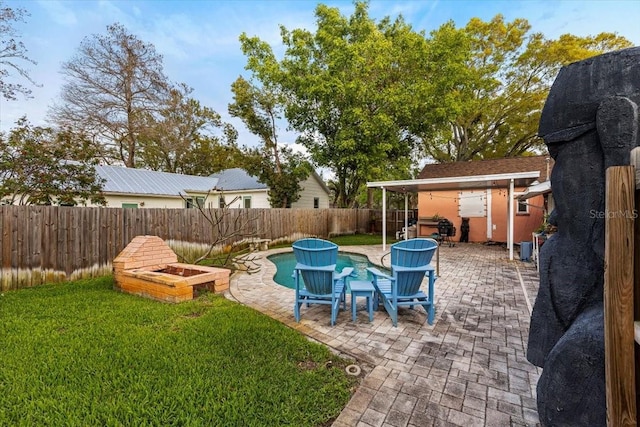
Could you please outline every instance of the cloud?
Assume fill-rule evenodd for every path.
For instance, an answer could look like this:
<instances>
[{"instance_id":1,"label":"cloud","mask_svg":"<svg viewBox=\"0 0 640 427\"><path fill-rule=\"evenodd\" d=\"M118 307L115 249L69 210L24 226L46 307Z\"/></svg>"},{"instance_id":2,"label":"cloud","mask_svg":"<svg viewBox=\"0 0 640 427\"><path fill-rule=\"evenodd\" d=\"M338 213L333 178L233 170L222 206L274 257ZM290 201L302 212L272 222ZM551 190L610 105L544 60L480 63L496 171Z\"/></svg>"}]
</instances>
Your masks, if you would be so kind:
<instances>
[{"instance_id":1,"label":"cloud","mask_svg":"<svg viewBox=\"0 0 640 427\"><path fill-rule=\"evenodd\" d=\"M11 7L24 7L32 14L21 27L29 56L39 63L30 67L32 77L44 87L34 89L34 99L12 102L0 101L0 130L7 130L19 116L27 114L32 123L44 124L47 108L59 92L62 82L59 72L61 63L71 59L83 38L95 34L106 34L106 25L118 22L143 41L154 45L158 53L164 56L164 68L169 79L174 82L183 82L194 88L193 96L222 115L224 121L232 121L241 135L240 144L257 144L256 138L247 132L240 121L228 118L227 105L232 99L230 84L240 75L251 76L244 68L246 59L241 51L238 37L243 32L250 36L256 36L271 46L279 60L284 52L280 32L280 24L289 30L300 28L316 31L315 11L318 1L195 1L45 0L37 2L25 0L12 0ZM415 30L428 32L453 19L458 26L464 26L474 15L486 21L501 12L507 20L526 18L532 24L532 31L544 33L547 38L557 38L560 34L593 35L603 31L617 32L640 46L640 26L635 22L640 14L640 1L556 1L551 8L547 1L400 1L370 0L369 15L377 20L389 15L394 20L400 13ZM329 0L320 2L338 9L347 19L355 8L351 1ZM294 143L296 135L283 132L280 141Z\"/></svg>"},{"instance_id":2,"label":"cloud","mask_svg":"<svg viewBox=\"0 0 640 427\"><path fill-rule=\"evenodd\" d=\"M69 27L76 25L78 22L78 20L75 13L72 9L61 2L52 0L48 0L37 2L41 7L46 10L51 20L55 23L62 26Z\"/></svg>"}]
</instances>

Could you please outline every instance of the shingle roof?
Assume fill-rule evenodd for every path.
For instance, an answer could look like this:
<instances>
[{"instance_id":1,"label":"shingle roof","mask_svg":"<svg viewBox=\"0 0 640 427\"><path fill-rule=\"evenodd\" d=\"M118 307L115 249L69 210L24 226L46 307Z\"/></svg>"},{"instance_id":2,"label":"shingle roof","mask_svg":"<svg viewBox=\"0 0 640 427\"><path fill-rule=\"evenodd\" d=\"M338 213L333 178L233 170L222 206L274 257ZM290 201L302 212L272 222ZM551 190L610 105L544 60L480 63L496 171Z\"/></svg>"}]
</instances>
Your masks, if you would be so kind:
<instances>
[{"instance_id":1,"label":"shingle roof","mask_svg":"<svg viewBox=\"0 0 640 427\"><path fill-rule=\"evenodd\" d=\"M418 179L442 178L447 177L472 176L537 171L541 171L538 181L542 182L548 179L548 173L552 170L554 162L548 155L535 156L506 158L475 161L469 161L435 164L426 164L418 176Z\"/></svg>"},{"instance_id":2,"label":"shingle roof","mask_svg":"<svg viewBox=\"0 0 640 427\"><path fill-rule=\"evenodd\" d=\"M151 194L153 195L176 196L190 192L200 192L205 193L214 188L218 182L217 178L195 176L115 166L107 166L101 165L96 167L96 171L99 176L105 180L103 191L107 193Z\"/></svg>"},{"instance_id":3,"label":"shingle roof","mask_svg":"<svg viewBox=\"0 0 640 427\"><path fill-rule=\"evenodd\" d=\"M210 175L210 178L215 178L219 181L215 187L219 190L227 191L248 190L257 190L268 189L268 186L258 181L258 179L250 175L242 169L238 168L233 168L231 169L227 169L215 174Z\"/></svg>"}]
</instances>

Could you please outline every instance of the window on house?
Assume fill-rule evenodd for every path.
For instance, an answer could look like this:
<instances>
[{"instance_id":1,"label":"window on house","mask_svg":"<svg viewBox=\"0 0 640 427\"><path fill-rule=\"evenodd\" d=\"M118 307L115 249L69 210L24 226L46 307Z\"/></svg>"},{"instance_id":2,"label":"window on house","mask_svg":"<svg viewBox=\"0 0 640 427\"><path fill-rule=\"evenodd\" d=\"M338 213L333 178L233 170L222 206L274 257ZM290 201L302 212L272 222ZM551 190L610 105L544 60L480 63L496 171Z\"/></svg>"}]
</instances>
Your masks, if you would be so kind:
<instances>
[{"instance_id":1,"label":"window on house","mask_svg":"<svg viewBox=\"0 0 640 427\"><path fill-rule=\"evenodd\" d=\"M529 206L527 202L525 201L518 201L517 210L517 214L525 214L529 213Z\"/></svg>"},{"instance_id":2,"label":"window on house","mask_svg":"<svg viewBox=\"0 0 640 427\"><path fill-rule=\"evenodd\" d=\"M224 208L226 205L224 196L220 196L219 199L219 203L218 207L220 208Z\"/></svg>"},{"instance_id":3,"label":"window on house","mask_svg":"<svg viewBox=\"0 0 640 427\"><path fill-rule=\"evenodd\" d=\"M320 202L319 197L314 197L314 200L313 205L314 209L318 209L319 207Z\"/></svg>"},{"instance_id":4,"label":"window on house","mask_svg":"<svg viewBox=\"0 0 640 427\"><path fill-rule=\"evenodd\" d=\"M186 208L195 208L199 206L199 207L203 208L205 203L205 198L203 197L190 197L185 199L185 204Z\"/></svg>"},{"instance_id":5,"label":"window on house","mask_svg":"<svg viewBox=\"0 0 640 427\"><path fill-rule=\"evenodd\" d=\"M459 206L459 217L486 217L486 193L479 191L464 191L459 193L459 198L458 202Z\"/></svg>"},{"instance_id":6,"label":"window on house","mask_svg":"<svg viewBox=\"0 0 640 427\"><path fill-rule=\"evenodd\" d=\"M136 203L122 203L122 208L138 208L138 204Z\"/></svg>"},{"instance_id":7,"label":"window on house","mask_svg":"<svg viewBox=\"0 0 640 427\"><path fill-rule=\"evenodd\" d=\"M243 198L243 202L244 208L251 208L251 198L250 196L246 196L244 197Z\"/></svg>"}]
</instances>

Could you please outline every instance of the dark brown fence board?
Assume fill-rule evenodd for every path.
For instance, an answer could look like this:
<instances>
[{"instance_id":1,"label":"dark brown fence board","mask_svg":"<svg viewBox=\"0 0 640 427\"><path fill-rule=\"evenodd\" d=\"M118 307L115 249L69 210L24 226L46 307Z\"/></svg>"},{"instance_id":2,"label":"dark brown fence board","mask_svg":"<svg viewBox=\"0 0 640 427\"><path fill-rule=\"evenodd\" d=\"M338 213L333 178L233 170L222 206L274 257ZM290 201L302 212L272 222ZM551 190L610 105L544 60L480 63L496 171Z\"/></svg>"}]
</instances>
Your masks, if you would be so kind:
<instances>
[{"instance_id":1,"label":"dark brown fence board","mask_svg":"<svg viewBox=\"0 0 640 427\"><path fill-rule=\"evenodd\" d=\"M54 209L48 208L43 208L43 229L41 235L41 240L40 244L42 255L41 257L42 261L41 265L43 269L52 269L56 265L54 257L55 249L55 245L52 244L56 235L56 231L53 218L55 213Z\"/></svg>"},{"instance_id":2,"label":"dark brown fence board","mask_svg":"<svg viewBox=\"0 0 640 427\"><path fill-rule=\"evenodd\" d=\"M97 265L108 265L135 236L145 234L158 236L163 239L207 244L218 238L219 230L211 225L196 209L137 209L43 206L0 206L0 266L6 270L4 274L10 276L12 283L18 280L18 269L32 272L33 278L27 279L31 284L70 274L75 271ZM320 237L350 233L369 232L373 215L380 216L380 212L364 209L230 209L220 226L222 233L230 234L238 226L246 227L234 240L239 240L251 233L260 237L274 240L293 236L308 235ZM57 276L50 274L41 274L42 270L57 272ZM215 208L212 213L222 211Z\"/></svg>"},{"instance_id":3,"label":"dark brown fence board","mask_svg":"<svg viewBox=\"0 0 640 427\"><path fill-rule=\"evenodd\" d=\"M30 210L24 209L18 215L18 220L20 224L17 230L17 234L16 238L17 242L17 255L20 259L16 260L17 266L19 266L21 260L25 260L26 264L32 264L31 256L29 248L29 238L25 236L29 232L30 224Z\"/></svg>"},{"instance_id":4,"label":"dark brown fence board","mask_svg":"<svg viewBox=\"0 0 640 427\"><path fill-rule=\"evenodd\" d=\"M29 246L30 258L29 265L42 265L42 258L41 260L42 251L41 247L43 226L43 210L41 206L34 206L34 209L29 209L29 229L30 235L26 236Z\"/></svg>"},{"instance_id":5,"label":"dark brown fence board","mask_svg":"<svg viewBox=\"0 0 640 427\"><path fill-rule=\"evenodd\" d=\"M20 228L24 228L23 224L19 221L22 213L23 215L24 207L19 207L19 209L14 210L11 215L11 219L13 226L11 232L11 268L15 269L15 273L17 276L17 270L20 266L20 257L19 234Z\"/></svg>"}]
</instances>

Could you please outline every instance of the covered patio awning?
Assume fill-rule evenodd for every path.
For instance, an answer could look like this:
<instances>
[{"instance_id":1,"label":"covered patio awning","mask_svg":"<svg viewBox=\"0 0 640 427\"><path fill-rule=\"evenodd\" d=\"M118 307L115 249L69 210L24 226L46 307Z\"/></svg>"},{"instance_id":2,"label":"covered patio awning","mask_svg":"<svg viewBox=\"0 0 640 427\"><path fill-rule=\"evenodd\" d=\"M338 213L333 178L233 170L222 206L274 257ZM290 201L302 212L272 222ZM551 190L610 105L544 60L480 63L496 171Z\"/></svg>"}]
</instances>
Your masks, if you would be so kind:
<instances>
[{"instance_id":1,"label":"covered patio awning","mask_svg":"<svg viewBox=\"0 0 640 427\"><path fill-rule=\"evenodd\" d=\"M515 196L514 187L527 187L540 177L540 170L536 171L464 176L406 180L367 182L367 188L382 188L382 194L383 216L382 220L383 250L386 250L386 190L405 194L405 227L408 227L408 193L416 193L424 191L484 189L491 188L507 188L509 200L513 200ZM509 250L509 259L513 260L513 242L514 212L513 203L508 203L508 224L507 243ZM406 239L408 233L404 233Z\"/></svg>"},{"instance_id":2,"label":"covered patio awning","mask_svg":"<svg viewBox=\"0 0 640 427\"><path fill-rule=\"evenodd\" d=\"M526 200L536 196L546 194L551 192L551 184L548 180L541 183L534 183L529 186L523 193L517 196L517 200Z\"/></svg>"}]
</instances>

